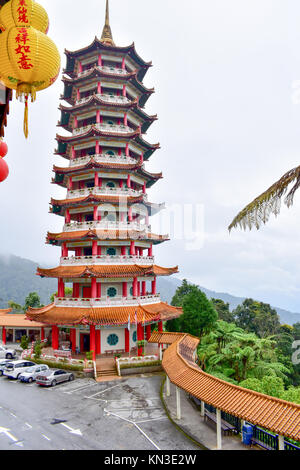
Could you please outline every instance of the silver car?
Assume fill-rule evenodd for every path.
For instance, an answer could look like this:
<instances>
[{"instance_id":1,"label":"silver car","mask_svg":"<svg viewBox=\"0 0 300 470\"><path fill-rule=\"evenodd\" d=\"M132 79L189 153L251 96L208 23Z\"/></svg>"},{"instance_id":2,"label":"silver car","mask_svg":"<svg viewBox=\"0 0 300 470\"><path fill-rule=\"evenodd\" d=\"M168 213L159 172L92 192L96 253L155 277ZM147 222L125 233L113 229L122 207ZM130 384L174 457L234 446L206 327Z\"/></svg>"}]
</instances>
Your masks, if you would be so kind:
<instances>
[{"instance_id":1,"label":"silver car","mask_svg":"<svg viewBox=\"0 0 300 470\"><path fill-rule=\"evenodd\" d=\"M49 368L48 365L42 364L40 365L32 366L24 372L23 371L19 377L19 380L22 382L33 383L31 382L35 381L37 376L46 371L50 369Z\"/></svg>"},{"instance_id":2,"label":"silver car","mask_svg":"<svg viewBox=\"0 0 300 470\"><path fill-rule=\"evenodd\" d=\"M48 370L36 376L36 384L46 386L54 386L60 383L74 380L74 374L65 370L55 369L57 370Z\"/></svg>"},{"instance_id":3,"label":"silver car","mask_svg":"<svg viewBox=\"0 0 300 470\"><path fill-rule=\"evenodd\" d=\"M1 345L0 346L0 356L1 360L3 358L8 359L12 359L16 357L16 351L13 349L5 347Z\"/></svg>"}]
</instances>

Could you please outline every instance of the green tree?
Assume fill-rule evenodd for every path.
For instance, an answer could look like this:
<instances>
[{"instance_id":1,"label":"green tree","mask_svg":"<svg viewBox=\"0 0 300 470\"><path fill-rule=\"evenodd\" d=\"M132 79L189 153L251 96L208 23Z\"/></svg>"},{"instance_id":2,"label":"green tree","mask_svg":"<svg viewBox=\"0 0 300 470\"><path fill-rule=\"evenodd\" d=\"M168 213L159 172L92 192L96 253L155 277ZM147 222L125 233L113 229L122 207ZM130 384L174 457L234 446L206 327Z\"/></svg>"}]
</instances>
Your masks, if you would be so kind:
<instances>
[{"instance_id":1,"label":"green tree","mask_svg":"<svg viewBox=\"0 0 300 470\"><path fill-rule=\"evenodd\" d=\"M280 325L279 317L275 309L274 309L268 304L256 301L250 298L246 298L242 304L243 305L238 305L236 309L232 312L235 318L236 324L247 331L255 333L260 337L267 337L275 334L279 331Z\"/></svg>"},{"instance_id":2,"label":"green tree","mask_svg":"<svg viewBox=\"0 0 300 470\"><path fill-rule=\"evenodd\" d=\"M72 297L73 295L73 289L70 287L65 287L65 296L68 297ZM54 293L50 296L50 302L53 303L55 298L58 294L58 292Z\"/></svg>"},{"instance_id":3,"label":"green tree","mask_svg":"<svg viewBox=\"0 0 300 470\"><path fill-rule=\"evenodd\" d=\"M29 293L25 300L24 309L25 313L29 307L34 308L38 308L42 307L39 295L35 292L31 292L33 293Z\"/></svg>"},{"instance_id":4,"label":"green tree","mask_svg":"<svg viewBox=\"0 0 300 470\"><path fill-rule=\"evenodd\" d=\"M171 304L172 306L181 307L182 307L184 298L186 295L193 291L194 285L188 283L188 282L185 278L182 282L181 286L178 287L172 299ZM165 325L166 325L166 329L167 331L178 332L182 331L180 326L181 324L180 318L176 318L172 320L168 320Z\"/></svg>"},{"instance_id":5,"label":"green tree","mask_svg":"<svg viewBox=\"0 0 300 470\"><path fill-rule=\"evenodd\" d=\"M230 312L230 308L229 303L225 303L222 299L219 299L211 298L211 301L214 307L218 314L218 319L231 323L235 322L234 321L234 316L232 312Z\"/></svg>"},{"instance_id":6,"label":"green tree","mask_svg":"<svg viewBox=\"0 0 300 470\"><path fill-rule=\"evenodd\" d=\"M8 307L12 310L14 314L23 314L23 309L22 305L19 304L13 301L8 301Z\"/></svg>"},{"instance_id":7,"label":"green tree","mask_svg":"<svg viewBox=\"0 0 300 470\"><path fill-rule=\"evenodd\" d=\"M209 333L215 325L218 318L217 313L212 304L207 298L205 294L196 286L192 286L189 293L185 295L182 303L183 311L183 315L179 318L181 331L197 336L201 338L205 333Z\"/></svg>"}]
</instances>

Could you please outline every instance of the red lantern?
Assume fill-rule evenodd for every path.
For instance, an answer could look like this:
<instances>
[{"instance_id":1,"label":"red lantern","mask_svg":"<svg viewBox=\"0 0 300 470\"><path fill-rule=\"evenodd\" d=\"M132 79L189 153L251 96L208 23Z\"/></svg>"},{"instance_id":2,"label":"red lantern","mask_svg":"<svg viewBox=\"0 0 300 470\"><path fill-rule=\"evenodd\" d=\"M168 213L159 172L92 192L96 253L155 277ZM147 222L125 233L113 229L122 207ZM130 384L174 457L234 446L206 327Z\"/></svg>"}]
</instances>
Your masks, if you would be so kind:
<instances>
[{"instance_id":1,"label":"red lantern","mask_svg":"<svg viewBox=\"0 0 300 470\"><path fill-rule=\"evenodd\" d=\"M9 169L7 163L2 159L0 159L0 182L3 182L8 177L9 173Z\"/></svg>"},{"instance_id":2,"label":"red lantern","mask_svg":"<svg viewBox=\"0 0 300 470\"><path fill-rule=\"evenodd\" d=\"M6 143L1 140L0 141L0 158L1 158L5 157L8 151L8 147Z\"/></svg>"}]
</instances>

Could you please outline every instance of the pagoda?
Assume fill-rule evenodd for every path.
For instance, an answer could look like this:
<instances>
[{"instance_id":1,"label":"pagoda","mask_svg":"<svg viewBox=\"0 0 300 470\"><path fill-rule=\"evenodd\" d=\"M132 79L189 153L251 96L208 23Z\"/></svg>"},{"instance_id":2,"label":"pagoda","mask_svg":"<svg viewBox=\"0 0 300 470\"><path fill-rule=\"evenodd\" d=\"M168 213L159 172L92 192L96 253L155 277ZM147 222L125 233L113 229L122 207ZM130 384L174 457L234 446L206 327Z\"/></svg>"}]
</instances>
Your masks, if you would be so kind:
<instances>
[{"instance_id":1,"label":"pagoda","mask_svg":"<svg viewBox=\"0 0 300 470\"><path fill-rule=\"evenodd\" d=\"M64 92L60 99L68 103L60 105L61 118L58 124L69 135L56 135L57 149L55 153L68 161L66 167L54 166L53 182L68 191L64 200L51 199L50 212L65 218L62 233L47 233L47 243L61 247L61 257L59 266L52 269L38 268L37 273L40 277L58 278L58 290L53 303L40 309L28 309L27 318L45 325L49 330L53 349L59 349L62 332L69 335L72 351L92 351L94 360L97 355L118 351L129 353L136 350L138 356L142 354L141 341L150 337L152 328L162 331L164 321L178 317L183 311L162 302L157 291L157 277L170 275L178 272L178 267L166 268L155 265L153 250L154 246L168 240L168 236L152 234L149 218L164 206L148 201L147 192L163 175L147 172L145 164L160 145L150 144L143 137L149 127L158 117L146 114L144 106L154 91L143 86L143 78L152 64L144 61L136 52L134 44L127 47L117 47L114 42L109 21L109 5L107 0L105 24L101 39L95 38L91 45L75 52L65 51L67 62L63 78Z\"/></svg>"}]
</instances>

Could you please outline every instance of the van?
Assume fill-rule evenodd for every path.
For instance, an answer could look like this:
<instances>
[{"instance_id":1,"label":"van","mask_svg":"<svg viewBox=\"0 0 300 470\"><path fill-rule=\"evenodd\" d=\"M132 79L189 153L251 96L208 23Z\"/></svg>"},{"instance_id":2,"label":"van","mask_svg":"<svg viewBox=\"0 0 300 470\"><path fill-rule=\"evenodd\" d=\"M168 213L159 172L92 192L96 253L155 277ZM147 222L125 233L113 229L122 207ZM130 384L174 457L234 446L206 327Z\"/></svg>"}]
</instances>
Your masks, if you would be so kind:
<instances>
[{"instance_id":1,"label":"van","mask_svg":"<svg viewBox=\"0 0 300 470\"><path fill-rule=\"evenodd\" d=\"M18 361L9 362L6 366L3 372L3 375L9 378L16 379L18 379L22 372L25 372L29 368L36 365L35 363L30 361L24 360L16 360Z\"/></svg>"}]
</instances>

